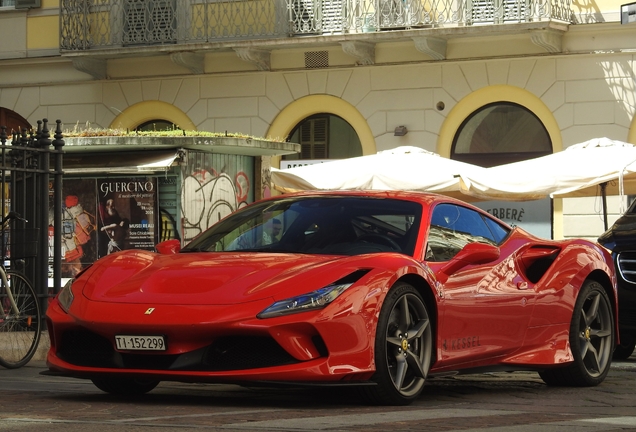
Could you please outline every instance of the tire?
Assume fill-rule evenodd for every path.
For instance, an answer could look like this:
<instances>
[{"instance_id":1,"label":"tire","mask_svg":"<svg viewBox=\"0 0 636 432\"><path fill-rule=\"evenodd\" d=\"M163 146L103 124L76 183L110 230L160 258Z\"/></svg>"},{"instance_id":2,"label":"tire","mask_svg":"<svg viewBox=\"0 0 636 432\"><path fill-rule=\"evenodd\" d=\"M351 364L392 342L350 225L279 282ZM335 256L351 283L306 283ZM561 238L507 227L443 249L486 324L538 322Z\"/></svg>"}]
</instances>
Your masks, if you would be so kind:
<instances>
[{"instance_id":1,"label":"tire","mask_svg":"<svg viewBox=\"0 0 636 432\"><path fill-rule=\"evenodd\" d=\"M145 394L154 389L159 383L159 381L151 380L139 380L130 378L112 377L106 378L96 378L92 379L93 384L99 389L107 393L123 396L137 396Z\"/></svg>"},{"instance_id":2,"label":"tire","mask_svg":"<svg viewBox=\"0 0 636 432\"><path fill-rule=\"evenodd\" d=\"M540 375L545 383L552 386L565 386L582 387L598 385L604 380L610 369L615 337L614 319L611 304L607 294L598 282L588 280L583 285L574 307L569 338L574 361L566 366L542 371Z\"/></svg>"},{"instance_id":3,"label":"tire","mask_svg":"<svg viewBox=\"0 0 636 432\"><path fill-rule=\"evenodd\" d=\"M369 403L376 405L407 405L414 401L423 390L431 362L433 350L433 334L427 308L421 296L413 286L405 283L397 283L388 293L380 312L375 336L375 359L376 371L372 378L376 385L361 388L363 398Z\"/></svg>"},{"instance_id":4,"label":"tire","mask_svg":"<svg viewBox=\"0 0 636 432\"><path fill-rule=\"evenodd\" d=\"M39 300L33 288L24 276L14 271L7 271L7 279L19 313L15 314L4 286L0 289L0 304L2 308L2 314L0 318L0 366L11 369L19 368L27 364L33 357L37 349L41 333L41 316Z\"/></svg>"},{"instance_id":5,"label":"tire","mask_svg":"<svg viewBox=\"0 0 636 432\"><path fill-rule=\"evenodd\" d=\"M621 333L621 344L617 345L614 351L613 355L613 359L618 360L625 360L629 358L633 353L636 346L636 339L634 336L624 337Z\"/></svg>"}]
</instances>

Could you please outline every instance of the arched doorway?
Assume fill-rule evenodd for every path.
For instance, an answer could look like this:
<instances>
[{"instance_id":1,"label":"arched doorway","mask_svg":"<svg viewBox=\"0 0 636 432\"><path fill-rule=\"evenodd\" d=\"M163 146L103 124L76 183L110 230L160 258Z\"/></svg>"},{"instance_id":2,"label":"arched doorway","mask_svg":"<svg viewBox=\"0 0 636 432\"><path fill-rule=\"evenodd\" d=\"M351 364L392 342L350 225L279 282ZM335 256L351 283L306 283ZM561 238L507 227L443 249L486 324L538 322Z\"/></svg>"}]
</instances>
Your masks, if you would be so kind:
<instances>
[{"instance_id":1,"label":"arched doorway","mask_svg":"<svg viewBox=\"0 0 636 432\"><path fill-rule=\"evenodd\" d=\"M485 107L509 103L521 107L534 115L543 126L548 135L552 147L551 152L557 152L563 149L560 129L552 112L541 99L525 89L507 85L496 85L483 88L471 93L458 102L448 114L441 127L437 143L437 153L450 158L453 150L453 146L460 127L473 115ZM486 110L481 114L487 114Z\"/></svg>"},{"instance_id":2,"label":"arched doorway","mask_svg":"<svg viewBox=\"0 0 636 432\"><path fill-rule=\"evenodd\" d=\"M142 124L151 124L158 120L163 121L180 129L192 131L197 129L193 122L185 113L175 106L165 102L159 101L144 101L133 105L127 108L122 112L111 122L110 127L114 129L121 129L134 130Z\"/></svg>"},{"instance_id":3,"label":"arched doorway","mask_svg":"<svg viewBox=\"0 0 636 432\"><path fill-rule=\"evenodd\" d=\"M301 154L283 156L283 160L310 160L341 159L362 156L362 149L359 137L351 125L341 117L327 113L320 113L305 118L294 127L288 137L288 141L301 144Z\"/></svg>"},{"instance_id":4,"label":"arched doorway","mask_svg":"<svg viewBox=\"0 0 636 432\"><path fill-rule=\"evenodd\" d=\"M451 152L451 158L483 167L487 167L520 161L551 154L553 150L550 136L540 119L530 110L519 104L511 102L494 102L479 108L469 115L459 127L453 141Z\"/></svg>"},{"instance_id":5,"label":"arched doorway","mask_svg":"<svg viewBox=\"0 0 636 432\"><path fill-rule=\"evenodd\" d=\"M19 114L7 108L0 107L0 126L6 126L6 133L10 136L12 132L20 132L23 128L27 129L31 129L30 123Z\"/></svg>"},{"instance_id":6,"label":"arched doorway","mask_svg":"<svg viewBox=\"0 0 636 432\"><path fill-rule=\"evenodd\" d=\"M271 137L291 137L296 129L306 120L318 115L327 115L331 118L338 118L347 123L358 139L362 155L376 154L376 148L375 139L366 119L362 115L353 105L337 97L329 95L311 95L299 99L289 104L276 116L267 133ZM278 167L279 157L272 157L272 166ZM335 158L332 154L330 157Z\"/></svg>"}]
</instances>

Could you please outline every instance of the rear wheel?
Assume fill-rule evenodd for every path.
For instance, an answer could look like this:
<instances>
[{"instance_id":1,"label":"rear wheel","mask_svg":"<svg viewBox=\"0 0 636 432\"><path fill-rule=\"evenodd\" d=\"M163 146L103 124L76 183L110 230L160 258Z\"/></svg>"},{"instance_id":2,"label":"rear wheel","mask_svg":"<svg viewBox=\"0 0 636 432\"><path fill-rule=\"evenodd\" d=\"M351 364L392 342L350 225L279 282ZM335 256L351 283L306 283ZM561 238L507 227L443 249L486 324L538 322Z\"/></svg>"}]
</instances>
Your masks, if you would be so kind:
<instances>
[{"instance_id":1,"label":"rear wheel","mask_svg":"<svg viewBox=\"0 0 636 432\"><path fill-rule=\"evenodd\" d=\"M137 396L147 393L155 388L159 383L159 381L151 380L144 380L128 378L114 377L110 377L106 378L96 378L92 379L93 384L102 391L113 394L125 396Z\"/></svg>"},{"instance_id":2,"label":"rear wheel","mask_svg":"<svg viewBox=\"0 0 636 432\"><path fill-rule=\"evenodd\" d=\"M584 283L574 308L569 337L574 360L566 366L543 371L539 374L546 384L557 386L594 386L600 384L605 378L610 368L615 338L614 320L610 300L602 286L597 282L589 280Z\"/></svg>"},{"instance_id":3,"label":"rear wheel","mask_svg":"<svg viewBox=\"0 0 636 432\"><path fill-rule=\"evenodd\" d=\"M369 403L384 405L405 405L410 403L422 392L430 366L432 355L433 339L430 318L425 304L421 296L413 286L405 283L398 283L389 291L381 310L376 331L375 348L375 356L376 372L372 379L377 385L362 388L363 395Z\"/></svg>"}]
</instances>

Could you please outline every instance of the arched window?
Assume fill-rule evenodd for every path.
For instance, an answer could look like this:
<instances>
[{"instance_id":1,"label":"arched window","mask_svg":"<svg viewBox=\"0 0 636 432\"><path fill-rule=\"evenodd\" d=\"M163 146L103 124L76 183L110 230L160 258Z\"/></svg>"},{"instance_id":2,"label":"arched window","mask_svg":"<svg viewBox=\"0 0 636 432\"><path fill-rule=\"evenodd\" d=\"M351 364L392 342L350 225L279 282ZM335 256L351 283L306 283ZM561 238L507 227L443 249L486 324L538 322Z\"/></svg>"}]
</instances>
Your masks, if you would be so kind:
<instances>
[{"instance_id":1,"label":"arched window","mask_svg":"<svg viewBox=\"0 0 636 432\"><path fill-rule=\"evenodd\" d=\"M359 137L349 123L340 117L325 113L321 113L306 118L294 127L289 137L288 141L301 144L301 153L296 155L287 155L282 158L285 160L308 159L343 159L362 155L362 149Z\"/></svg>"},{"instance_id":2,"label":"arched window","mask_svg":"<svg viewBox=\"0 0 636 432\"><path fill-rule=\"evenodd\" d=\"M504 164L551 154L553 151L551 139L545 127L536 115L526 108L518 104L509 102L496 102L481 107L468 116L460 126L454 138L451 151L451 158L476 165L486 167Z\"/></svg>"},{"instance_id":3,"label":"arched window","mask_svg":"<svg viewBox=\"0 0 636 432\"><path fill-rule=\"evenodd\" d=\"M175 130L179 130L180 128L171 122L165 120L159 119L155 119L153 120L147 121L141 124L134 129L137 131L162 131Z\"/></svg>"}]
</instances>

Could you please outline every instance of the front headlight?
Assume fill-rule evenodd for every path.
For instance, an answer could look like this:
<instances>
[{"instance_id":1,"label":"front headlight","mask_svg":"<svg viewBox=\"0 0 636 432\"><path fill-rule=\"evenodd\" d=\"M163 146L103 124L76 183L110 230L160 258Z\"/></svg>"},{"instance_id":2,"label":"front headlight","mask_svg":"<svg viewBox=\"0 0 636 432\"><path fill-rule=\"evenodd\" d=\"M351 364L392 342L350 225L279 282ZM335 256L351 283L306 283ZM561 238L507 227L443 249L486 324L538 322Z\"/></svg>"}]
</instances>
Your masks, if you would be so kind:
<instances>
[{"instance_id":1,"label":"front headlight","mask_svg":"<svg viewBox=\"0 0 636 432\"><path fill-rule=\"evenodd\" d=\"M269 318L323 308L335 300L335 299L354 283L341 283L339 284L334 284L318 290L302 295L288 299L276 302L258 314L257 317L261 319Z\"/></svg>"},{"instance_id":2,"label":"front headlight","mask_svg":"<svg viewBox=\"0 0 636 432\"><path fill-rule=\"evenodd\" d=\"M64 310L67 314L69 310L74 298L74 296L72 292L71 287L75 279L69 279L60 292L57 297L58 302L63 310Z\"/></svg>"}]
</instances>

